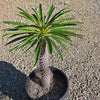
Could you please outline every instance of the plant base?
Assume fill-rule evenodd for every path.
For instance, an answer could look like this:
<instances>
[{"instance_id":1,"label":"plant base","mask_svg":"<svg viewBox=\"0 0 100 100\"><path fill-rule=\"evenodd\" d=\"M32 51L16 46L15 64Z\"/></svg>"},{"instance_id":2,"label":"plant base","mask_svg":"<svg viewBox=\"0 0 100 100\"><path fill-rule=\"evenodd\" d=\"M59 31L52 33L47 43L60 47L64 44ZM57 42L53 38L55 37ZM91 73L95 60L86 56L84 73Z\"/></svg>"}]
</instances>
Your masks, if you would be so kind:
<instances>
[{"instance_id":1,"label":"plant base","mask_svg":"<svg viewBox=\"0 0 100 100\"><path fill-rule=\"evenodd\" d=\"M67 95L68 94L68 90L69 86L68 79L63 72L56 68L52 67L50 67L50 68L53 73L54 82L53 86L51 83L50 91L45 90L42 86L41 83L40 78L39 69L37 69L30 74L27 80L26 86L26 90L29 98L31 99L29 100L64 100L64 99Z\"/></svg>"}]
</instances>

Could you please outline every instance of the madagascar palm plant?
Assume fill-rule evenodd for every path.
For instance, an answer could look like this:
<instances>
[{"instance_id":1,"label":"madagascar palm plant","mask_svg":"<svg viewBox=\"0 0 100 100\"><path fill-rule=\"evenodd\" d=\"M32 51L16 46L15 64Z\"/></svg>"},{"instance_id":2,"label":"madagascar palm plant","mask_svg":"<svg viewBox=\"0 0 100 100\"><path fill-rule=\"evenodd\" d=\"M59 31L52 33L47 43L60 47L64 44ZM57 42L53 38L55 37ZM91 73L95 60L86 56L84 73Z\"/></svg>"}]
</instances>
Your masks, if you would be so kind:
<instances>
[{"instance_id":1,"label":"madagascar palm plant","mask_svg":"<svg viewBox=\"0 0 100 100\"><path fill-rule=\"evenodd\" d=\"M61 60L63 60L63 57L61 52L59 48L55 42L57 42L66 50L73 56L72 52L67 48L66 43L71 45L75 47L75 46L70 38L71 36L81 38L84 36L80 34L77 34L73 31L81 31L81 29L72 27L68 27L68 26L72 26L82 23L80 22L70 21L76 18L72 17L68 18L61 17L64 15L74 10L69 10L66 8L62 9L59 11L52 17L51 16L55 8L52 4L48 11L46 16L43 16L42 10L42 6L43 5L39 4L39 14L33 7L32 9L34 13L31 15L27 12L21 8L18 7L19 11L20 9L20 14L17 15L20 16L32 22L34 24L30 25L29 25L25 23L10 21L3 21L3 23L10 24L18 25L16 27L3 29L3 31L11 31L9 34L9 32L4 34L3 36L7 36L14 37L16 38L7 43L7 45L17 41L20 41L9 50L10 52L16 48L18 49L22 48L22 54L29 50L31 48L36 44L37 45L35 49L34 60L34 67L37 63L39 59L40 73L41 71L41 78L42 86L48 89L49 89L52 78L53 80L53 75L49 67L49 53L51 56L52 52L53 48L54 48L59 56L60 56Z\"/></svg>"}]
</instances>

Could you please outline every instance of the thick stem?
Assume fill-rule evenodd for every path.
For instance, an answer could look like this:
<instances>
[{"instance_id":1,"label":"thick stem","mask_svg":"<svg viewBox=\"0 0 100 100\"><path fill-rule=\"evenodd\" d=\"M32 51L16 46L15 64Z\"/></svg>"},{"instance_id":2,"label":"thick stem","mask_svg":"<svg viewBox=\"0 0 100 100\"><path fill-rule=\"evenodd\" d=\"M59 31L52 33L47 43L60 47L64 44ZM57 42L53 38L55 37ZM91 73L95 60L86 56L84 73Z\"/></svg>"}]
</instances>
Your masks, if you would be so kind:
<instances>
[{"instance_id":1,"label":"thick stem","mask_svg":"<svg viewBox=\"0 0 100 100\"><path fill-rule=\"evenodd\" d=\"M42 42L42 46L39 59L40 70L41 74L41 82L43 87L49 90L51 81L53 79L53 75L49 67L49 56L46 44L46 42L44 39Z\"/></svg>"}]
</instances>

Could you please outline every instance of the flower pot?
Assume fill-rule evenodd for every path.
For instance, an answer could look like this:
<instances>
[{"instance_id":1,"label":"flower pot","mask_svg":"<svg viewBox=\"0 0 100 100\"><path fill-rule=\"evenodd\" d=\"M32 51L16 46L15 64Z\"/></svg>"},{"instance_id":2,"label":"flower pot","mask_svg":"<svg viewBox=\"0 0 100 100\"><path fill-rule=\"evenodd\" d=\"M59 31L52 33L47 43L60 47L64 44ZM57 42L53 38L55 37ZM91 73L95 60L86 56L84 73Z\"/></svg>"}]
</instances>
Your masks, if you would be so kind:
<instances>
[{"instance_id":1,"label":"flower pot","mask_svg":"<svg viewBox=\"0 0 100 100\"><path fill-rule=\"evenodd\" d=\"M34 70L29 76L26 83L26 91L29 98L29 100L64 100L65 98L66 96L67 98L69 87L69 82L67 76L59 69L54 67L50 67L50 68L53 73L54 81L54 85L52 89L50 89L50 91L48 93L41 96L40 95L42 92L41 91L41 87L43 86L41 86L39 78L35 76L35 72L38 72L39 69ZM38 95L39 94L38 96L37 94L37 98L33 98L34 91L35 93L36 91ZM38 89L38 93L36 90L37 90L36 87L40 89L39 91Z\"/></svg>"}]
</instances>

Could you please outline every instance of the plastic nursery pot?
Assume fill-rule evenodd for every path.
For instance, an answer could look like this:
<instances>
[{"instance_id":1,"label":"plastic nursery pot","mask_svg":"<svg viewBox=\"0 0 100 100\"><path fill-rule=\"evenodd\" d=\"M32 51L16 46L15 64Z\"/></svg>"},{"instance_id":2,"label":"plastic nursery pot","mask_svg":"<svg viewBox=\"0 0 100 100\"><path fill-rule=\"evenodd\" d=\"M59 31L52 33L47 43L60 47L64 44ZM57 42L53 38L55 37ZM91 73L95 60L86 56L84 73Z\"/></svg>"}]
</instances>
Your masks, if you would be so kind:
<instances>
[{"instance_id":1,"label":"plastic nursery pot","mask_svg":"<svg viewBox=\"0 0 100 100\"><path fill-rule=\"evenodd\" d=\"M53 74L54 80L54 86L53 87L47 94L40 96L38 96L42 93L41 90L39 87L39 85L35 85L39 83L39 77L38 79L35 75L35 72L38 72L39 69L34 70L29 76L26 83L26 89L27 95L29 99L30 100L65 100L63 99L67 98L68 93L69 89L69 82L67 77L64 73L64 72L59 69L54 67L50 67L51 70ZM37 92L36 94L39 94L37 96L37 98L33 98L34 91L35 92ZM38 87L40 90L38 90L38 92L36 90L37 90L36 87ZM40 93L38 93L39 92L40 91Z\"/></svg>"}]
</instances>

